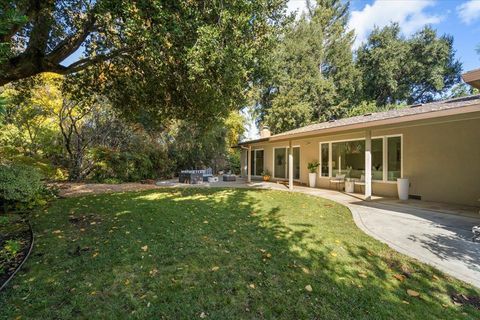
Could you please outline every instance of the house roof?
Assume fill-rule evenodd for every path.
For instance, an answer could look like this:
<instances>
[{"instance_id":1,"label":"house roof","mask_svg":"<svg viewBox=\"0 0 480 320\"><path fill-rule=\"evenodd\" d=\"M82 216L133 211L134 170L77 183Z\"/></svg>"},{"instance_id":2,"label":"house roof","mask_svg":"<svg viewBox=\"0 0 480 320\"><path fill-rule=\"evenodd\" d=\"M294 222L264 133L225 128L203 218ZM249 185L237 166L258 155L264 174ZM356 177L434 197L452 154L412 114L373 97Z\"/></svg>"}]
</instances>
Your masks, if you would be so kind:
<instances>
[{"instance_id":1,"label":"house roof","mask_svg":"<svg viewBox=\"0 0 480 320\"><path fill-rule=\"evenodd\" d=\"M239 145L246 145L268 140L269 141L282 140L309 135L348 130L372 127L374 126L425 119L469 112L480 111L480 94L471 96L440 101L422 104L411 105L401 109L397 109L381 112L370 113L364 115L346 118L313 124L281 133L266 138L241 142Z\"/></svg>"},{"instance_id":2,"label":"house roof","mask_svg":"<svg viewBox=\"0 0 480 320\"><path fill-rule=\"evenodd\" d=\"M463 80L470 85L478 89L480 89L480 68L478 69L472 70L467 72L463 74L462 75Z\"/></svg>"}]
</instances>

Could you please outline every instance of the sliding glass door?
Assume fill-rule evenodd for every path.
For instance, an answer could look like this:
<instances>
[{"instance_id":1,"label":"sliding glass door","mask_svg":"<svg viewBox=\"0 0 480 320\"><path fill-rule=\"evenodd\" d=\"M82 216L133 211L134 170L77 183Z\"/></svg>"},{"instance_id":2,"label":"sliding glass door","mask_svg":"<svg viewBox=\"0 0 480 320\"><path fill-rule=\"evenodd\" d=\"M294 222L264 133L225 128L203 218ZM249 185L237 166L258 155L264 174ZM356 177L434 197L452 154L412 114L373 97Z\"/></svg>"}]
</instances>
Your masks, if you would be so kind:
<instances>
[{"instance_id":1,"label":"sliding glass door","mask_svg":"<svg viewBox=\"0 0 480 320\"><path fill-rule=\"evenodd\" d=\"M289 179L288 166L288 147L282 147L280 148L274 148L274 178L283 179ZM300 179L300 147L293 147L293 179Z\"/></svg>"}]
</instances>

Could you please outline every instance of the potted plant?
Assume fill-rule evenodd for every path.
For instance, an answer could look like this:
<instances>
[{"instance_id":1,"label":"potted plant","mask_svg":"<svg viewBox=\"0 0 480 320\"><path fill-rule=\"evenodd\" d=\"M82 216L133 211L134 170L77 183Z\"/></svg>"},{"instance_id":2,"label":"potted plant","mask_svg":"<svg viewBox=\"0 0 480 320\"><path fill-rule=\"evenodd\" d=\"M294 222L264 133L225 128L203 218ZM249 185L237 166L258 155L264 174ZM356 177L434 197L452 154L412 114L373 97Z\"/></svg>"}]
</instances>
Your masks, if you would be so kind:
<instances>
[{"instance_id":1,"label":"potted plant","mask_svg":"<svg viewBox=\"0 0 480 320\"><path fill-rule=\"evenodd\" d=\"M265 171L262 171L263 180L267 182L270 180L271 176L270 172L267 170L263 170Z\"/></svg>"},{"instance_id":2,"label":"potted plant","mask_svg":"<svg viewBox=\"0 0 480 320\"><path fill-rule=\"evenodd\" d=\"M318 168L320 164L318 161L312 161L314 162L309 162L307 166L309 173L309 186L313 188L314 186L315 188L316 180L316 173Z\"/></svg>"}]
</instances>

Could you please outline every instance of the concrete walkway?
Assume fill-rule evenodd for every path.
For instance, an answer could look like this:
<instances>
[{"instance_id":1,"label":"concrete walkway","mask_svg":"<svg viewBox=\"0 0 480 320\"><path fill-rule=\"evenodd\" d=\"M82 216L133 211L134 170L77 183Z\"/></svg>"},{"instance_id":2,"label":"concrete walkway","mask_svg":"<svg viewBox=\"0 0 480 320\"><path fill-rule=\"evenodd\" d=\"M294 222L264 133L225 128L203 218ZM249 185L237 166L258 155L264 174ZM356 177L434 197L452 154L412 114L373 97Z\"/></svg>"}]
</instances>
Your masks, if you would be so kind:
<instances>
[{"instance_id":1,"label":"concrete walkway","mask_svg":"<svg viewBox=\"0 0 480 320\"><path fill-rule=\"evenodd\" d=\"M338 202L347 206L351 211L355 222L359 228L369 235L385 243L397 251L431 265L450 275L480 288L480 243L475 243L471 241L472 234L471 230L473 225L480 225L480 214L467 216L463 211L460 216L452 214L451 208L447 206L445 212L442 212L441 207L437 210L430 210L410 205L391 204L390 200L379 199L371 201L366 201L351 195L331 190L315 189L303 187L294 187L295 191L318 196Z\"/></svg>"},{"instance_id":2,"label":"concrete walkway","mask_svg":"<svg viewBox=\"0 0 480 320\"><path fill-rule=\"evenodd\" d=\"M448 206L440 204L433 205L426 202L401 202L374 196L373 201L365 201L360 197L331 190L310 188L299 186L295 186L293 191L325 198L338 202L348 207L351 211L355 222L359 228L369 235L385 243L397 251L431 265L450 275L480 288L480 243L472 243L471 238L471 229L473 225L480 225L480 214L468 211L460 207L455 212L455 206ZM225 187L270 189L288 191L287 187L281 184L260 182L253 182L249 184L241 179L235 182L221 182L209 184L197 185L207 187ZM176 181L166 181L159 185L170 186L186 186L183 184L179 185Z\"/></svg>"}]
</instances>

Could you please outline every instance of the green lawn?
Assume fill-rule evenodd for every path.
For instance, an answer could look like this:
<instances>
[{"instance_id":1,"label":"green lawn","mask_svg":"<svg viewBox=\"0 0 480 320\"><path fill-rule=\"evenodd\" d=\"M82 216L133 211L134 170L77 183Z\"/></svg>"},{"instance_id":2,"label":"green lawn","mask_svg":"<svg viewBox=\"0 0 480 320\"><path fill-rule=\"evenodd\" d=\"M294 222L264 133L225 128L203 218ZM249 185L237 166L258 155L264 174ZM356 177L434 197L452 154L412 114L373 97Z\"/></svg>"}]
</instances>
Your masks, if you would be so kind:
<instances>
[{"instance_id":1,"label":"green lawn","mask_svg":"<svg viewBox=\"0 0 480 320\"><path fill-rule=\"evenodd\" d=\"M355 225L347 208L329 201L296 193L239 189L188 189L166 189L135 193L111 194L58 200L47 210L36 215L32 221L37 235L35 249L24 269L0 296L0 318L112 319L120 318L183 319L202 318L215 319L258 318L309 319L320 318L433 319L479 318L480 312L470 307L454 306L448 295L457 292L478 296L479 292L431 268L399 254L361 232ZM419 292L419 297L408 296L407 289Z\"/></svg>"}]
</instances>

